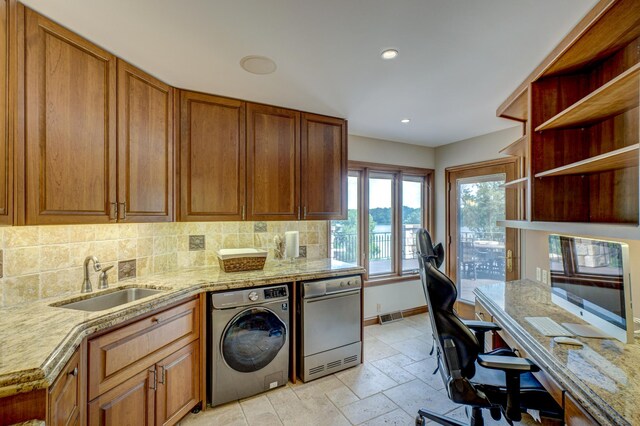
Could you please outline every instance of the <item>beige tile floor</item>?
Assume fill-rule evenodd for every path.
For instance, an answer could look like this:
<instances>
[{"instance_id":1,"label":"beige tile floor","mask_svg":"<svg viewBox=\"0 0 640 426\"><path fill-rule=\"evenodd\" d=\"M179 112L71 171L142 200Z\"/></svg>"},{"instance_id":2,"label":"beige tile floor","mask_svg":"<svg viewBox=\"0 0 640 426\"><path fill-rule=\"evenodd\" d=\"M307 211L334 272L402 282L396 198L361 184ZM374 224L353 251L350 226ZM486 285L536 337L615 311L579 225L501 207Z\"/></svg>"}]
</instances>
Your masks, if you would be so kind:
<instances>
[{"instance_id":1,"label":"beige tile floor","mask_svg":"<svg viewBox=\"0 0 640 426\"><path fill-rule=\"evenodd\" d=\"M431 347L431 334L428 316L424 314L409 317L389 324L365 327L364 356L365 361L362 365L307 383L291 384L256 396L228 404L196 414L190 414L181 422L181 426L222 425L322 425L414 425L418 409L425 407L466 422L464 407L451 402L444 391L440 374L433 374L437 360L429 355ZM502 422L493 422L487 412L484 419L487 425L506 424Z\"/></svg>"}]
</instances>

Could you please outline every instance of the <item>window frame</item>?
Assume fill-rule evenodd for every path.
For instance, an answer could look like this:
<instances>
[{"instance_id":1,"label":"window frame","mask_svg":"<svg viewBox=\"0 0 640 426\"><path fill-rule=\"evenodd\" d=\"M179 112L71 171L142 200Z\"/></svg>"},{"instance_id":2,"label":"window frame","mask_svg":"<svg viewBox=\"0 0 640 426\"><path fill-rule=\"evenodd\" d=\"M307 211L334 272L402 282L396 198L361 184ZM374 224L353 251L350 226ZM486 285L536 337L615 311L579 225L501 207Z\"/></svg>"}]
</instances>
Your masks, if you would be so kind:
<instances>
[{"instance_id":1,"label":"window frame","mask_svg":"<svg viewBox=\"0 0 640 426\"><path fill-rule=\"evenodd\" d=\"M422 225L431 232L434 228L433 224L434 216L433 212L434 198L434 169L412 167L356 161L348 161L348 175L358 175L358 231L359 235L358 242L358 265L365 267L365 286L373 286L419 279L418 271L402 271L402 206L403 202L402 193L402 183L404 177L423 178L422 205ZM368 261L369 245L369 177L371 173L393 174L392 192L392 206L393 247L392 266L393 272L386 274L369 275ZM328 241L331 241L331 226L327 226ZM331 244L328 244L328 255L331 256Z\"/></svg>"}]
</instances>

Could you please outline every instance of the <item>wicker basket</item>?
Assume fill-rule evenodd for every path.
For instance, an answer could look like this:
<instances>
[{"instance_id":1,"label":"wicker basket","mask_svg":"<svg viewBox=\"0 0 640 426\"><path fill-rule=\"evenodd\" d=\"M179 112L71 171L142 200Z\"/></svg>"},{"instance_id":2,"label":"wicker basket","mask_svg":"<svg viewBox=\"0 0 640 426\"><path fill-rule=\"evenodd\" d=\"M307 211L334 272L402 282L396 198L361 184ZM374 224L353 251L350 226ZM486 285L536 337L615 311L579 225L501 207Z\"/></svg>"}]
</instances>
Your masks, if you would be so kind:
<instances>
[{"instance_id":1,"label":"wicker basket","mask_svg":"<svg viewBox=\"0 0 640 426\"><path fill-rule=\"evenodd\" d=\"M267 252L262 250L252 249L240 249L224 250L225 249L218 251L218 260L220 268L226 272L236 272L254 270L259 270L263 269L267 256Z\"/></svg>"}]
</instances>

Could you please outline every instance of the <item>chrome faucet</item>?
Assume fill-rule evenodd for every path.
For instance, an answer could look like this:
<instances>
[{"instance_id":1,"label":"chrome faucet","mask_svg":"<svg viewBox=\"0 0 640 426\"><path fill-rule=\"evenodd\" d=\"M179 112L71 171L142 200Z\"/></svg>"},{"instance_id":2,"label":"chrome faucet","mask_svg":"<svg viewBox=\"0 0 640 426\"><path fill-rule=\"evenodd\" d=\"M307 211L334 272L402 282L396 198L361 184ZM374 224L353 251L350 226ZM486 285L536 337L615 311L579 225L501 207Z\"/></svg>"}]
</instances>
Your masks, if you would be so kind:
<instances>
[{"instance_id":1,"label":"chrome faucet","mask_svg":"<svg viewBox=\"0 0 640 426\"><path fill-rule=\"evenodd\" d=\"M101 266L96 256L87 256L84 261L84 279L83 284L81 288L81 293L87 293L92 292L92 285L89 276L89 264L92 260L95 272L101 271Z\"/></svg>"}]
</instances>

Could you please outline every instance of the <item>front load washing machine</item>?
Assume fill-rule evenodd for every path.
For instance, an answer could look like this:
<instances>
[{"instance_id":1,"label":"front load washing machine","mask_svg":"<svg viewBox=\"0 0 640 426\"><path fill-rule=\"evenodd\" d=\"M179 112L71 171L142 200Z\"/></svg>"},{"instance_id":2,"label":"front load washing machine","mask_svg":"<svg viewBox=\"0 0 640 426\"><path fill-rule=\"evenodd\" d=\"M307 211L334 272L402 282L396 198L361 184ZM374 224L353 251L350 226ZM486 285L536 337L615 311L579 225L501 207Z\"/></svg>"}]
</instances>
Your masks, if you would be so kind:
<instances>
[{"instance_id":1,"label":"front load washing machine","mask_svg":"<svg viewBox=\"0 0 640 426\"><path fill-rule=\"evenodd\" d=\"M210 294L210 302L210 372L209 376L211 392L209 398L213 406L251 396L276 387L286 384L288 377L289 355L289 325L290 317L288 285L279 285L262 288L253 288Z\"/></svg>"}]
</instances>

